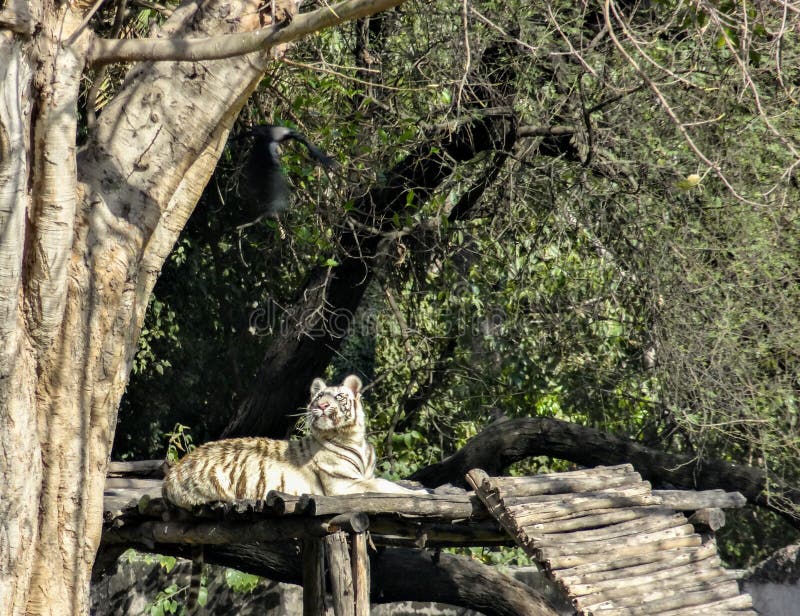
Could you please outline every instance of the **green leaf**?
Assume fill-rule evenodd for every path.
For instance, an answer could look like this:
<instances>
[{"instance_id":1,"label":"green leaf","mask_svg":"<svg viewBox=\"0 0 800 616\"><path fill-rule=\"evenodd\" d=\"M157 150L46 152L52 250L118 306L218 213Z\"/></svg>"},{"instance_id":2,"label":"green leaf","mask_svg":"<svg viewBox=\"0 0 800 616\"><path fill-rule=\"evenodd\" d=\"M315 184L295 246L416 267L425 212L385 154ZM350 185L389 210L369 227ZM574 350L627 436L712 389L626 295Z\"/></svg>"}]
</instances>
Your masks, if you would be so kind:
<instances>
[{"instance_id":1,"label":"green leaf","mask_svg":"<svg viewBox=\"0 0 800 616\"><path fill-rule=\"evenodd\" d=\"M197 601L200 606L206 606L208 599L208 591L206 586L202 586L199 590L198 597Z\"/></svg>"}]
</instances>

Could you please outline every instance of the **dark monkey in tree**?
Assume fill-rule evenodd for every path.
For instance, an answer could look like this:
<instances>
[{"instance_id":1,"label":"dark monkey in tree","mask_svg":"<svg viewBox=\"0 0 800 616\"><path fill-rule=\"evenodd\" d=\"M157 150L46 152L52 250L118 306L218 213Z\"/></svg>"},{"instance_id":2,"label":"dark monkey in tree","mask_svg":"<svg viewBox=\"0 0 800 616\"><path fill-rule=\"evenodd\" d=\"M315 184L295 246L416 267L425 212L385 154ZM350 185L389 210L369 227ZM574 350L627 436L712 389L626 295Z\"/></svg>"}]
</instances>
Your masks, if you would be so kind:
<instances>
[{"instance_id":1,"label":"dark monkey in tree","mask_svg":"<svg viewBox=\"0 0 800 616\"><path fill-rule=\"evenodd\" d=\"M279 144L289 140L299 141L307 148L312 159L327 168L332 168L334 160L313 144L302 134L290 128L272 125L255 126L235 139L248 138L252 140L250 152L241 174L238 190L239 195L256 218L247 225L252 224L266 216L275 216L289 207L290 188L284 172L281 166Z\"/></svg>"}]
</instances>

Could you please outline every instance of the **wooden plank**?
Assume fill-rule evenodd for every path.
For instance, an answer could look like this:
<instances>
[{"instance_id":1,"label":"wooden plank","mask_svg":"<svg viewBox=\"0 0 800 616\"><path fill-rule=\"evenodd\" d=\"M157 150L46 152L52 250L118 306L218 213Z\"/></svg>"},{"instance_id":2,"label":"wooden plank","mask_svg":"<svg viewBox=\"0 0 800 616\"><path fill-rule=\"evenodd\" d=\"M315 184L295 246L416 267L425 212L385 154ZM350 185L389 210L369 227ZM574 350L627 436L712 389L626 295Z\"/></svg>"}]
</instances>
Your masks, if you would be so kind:
<instances>
[{"instance_id":1,"label":"wooden plank","mask_svg":"<svg viewBox=\"0 0 800 616\"><path fill-rule=\"evenodd\" d=\"M346 532L339 531L324 538L326 559L328 563L329 577L331 584L330 592L332 597L334 616L352 616L355 612L355 598L351 563Z\"/></svg>"},{"instance_id":2,"label":"wooden plank","mask_svg":"<svg viewBox=\"0 0 800 616\"><path fill-rule=\"evenodd\" d=\"M324 597L325 593L323 559L323 550L322 539L315 537L308 537L303 540L302 558L303 562L302 566L303 580L303 616L320 616L325 610Z\"/></svg>"},{"instance_id":3,"label":"wooden plank","mask_svg":"<svg viewBox=\"0 0 800 616\"><path fill-rule=\"evenodd\" d=\"M355 600L355 616L369 616L370 612L370 564L367 549L367 538L366 533L358 533L351 536L351 559L352 565Z\"/></svg>"}]
</instances>

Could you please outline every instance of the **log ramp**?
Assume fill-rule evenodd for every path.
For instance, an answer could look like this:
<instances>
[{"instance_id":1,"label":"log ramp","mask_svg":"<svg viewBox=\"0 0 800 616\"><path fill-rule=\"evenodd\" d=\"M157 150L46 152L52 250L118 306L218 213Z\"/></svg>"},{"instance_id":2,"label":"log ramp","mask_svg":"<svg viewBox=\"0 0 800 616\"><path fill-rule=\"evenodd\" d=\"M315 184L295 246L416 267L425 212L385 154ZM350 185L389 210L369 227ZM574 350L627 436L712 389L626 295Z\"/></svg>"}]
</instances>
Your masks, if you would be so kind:
<instances>
[{"instance_id":1,"label":"log ramp","mask_svg":"<svg viewBox=\"0 0 800 616\"><path fill-rule=\"evenodd\" d=\"M659 495L628 465L524 477L490 477L477 468L469 472L466 479L494 517L529 555L538 562L571 600L578 615L621 616L654 616L756 614L749 595L740 593L736 575L721 566L712 532L698 533L685 515L669 505L674 493ZM694 520L701 529L715 530L725 521L721 510L705 509L695 513Z\"/></svg>"},{"instance_id":2,"label":"log ramp","mask_svg":"<svg viewBox=\"0 0 800 616\"><path fill-rule=\"evenodd\" d=\"M160 548L300 539L303 544L304 615L318 615L325 600L327 567L328 589L336 616L369 614L369 569L368 544L427 548L520 545L571 600L577 614L611 616L745 615L755 613L749 595L740 593L735 575L721 566L713 535L724 523L723 508L742 507L746 502L742 494L719 491L652 490L630 464L524 477L490 477L478 468L468 472L467 480L476 492L326 496L311 495L295 496L271 492L265 500L208 504L186 511L172 507L161 498L162 461L111 462L104 495L103 547L131 547L158 552Z\"/></svg>"}]
</instances>

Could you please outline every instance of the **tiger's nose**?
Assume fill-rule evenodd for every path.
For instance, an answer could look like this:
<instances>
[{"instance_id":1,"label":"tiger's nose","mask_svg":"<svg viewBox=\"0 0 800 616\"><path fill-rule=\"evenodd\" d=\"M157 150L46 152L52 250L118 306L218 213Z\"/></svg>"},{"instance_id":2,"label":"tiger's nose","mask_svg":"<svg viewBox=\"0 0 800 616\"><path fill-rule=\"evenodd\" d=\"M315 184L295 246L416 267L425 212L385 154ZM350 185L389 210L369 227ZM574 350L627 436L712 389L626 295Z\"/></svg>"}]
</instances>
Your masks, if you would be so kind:
<instances>
[{"instance_id":1,"label":"tiger's nose","mask_svg":"<svg viewBox=\"0 0 800 616\"><path fill-rule=\"evenodd\" d=\"M324 401L320 401L318 404L319 409L323 411L325 411L330 405L330 403Z\"/></svg>"}]
</instances>

